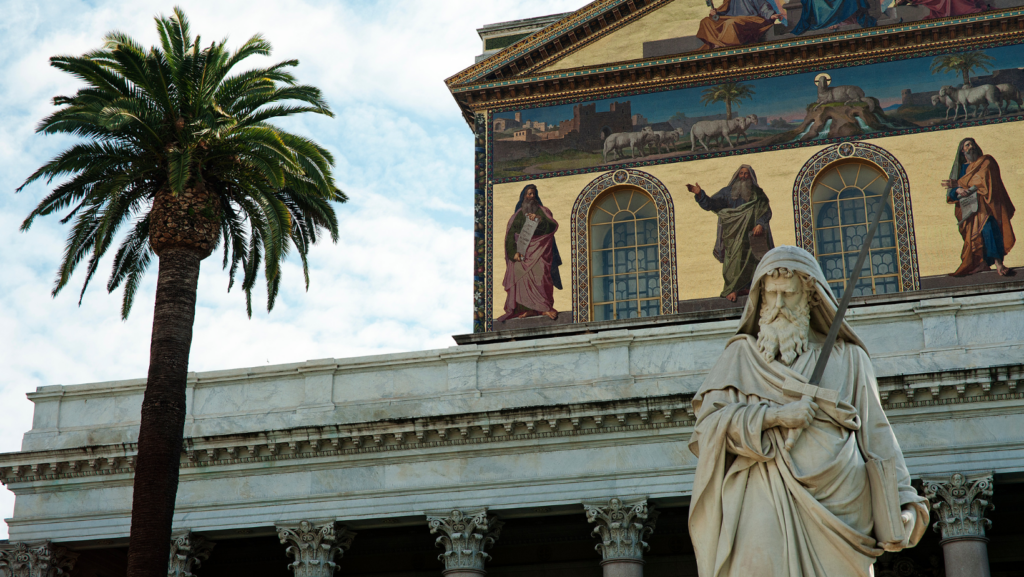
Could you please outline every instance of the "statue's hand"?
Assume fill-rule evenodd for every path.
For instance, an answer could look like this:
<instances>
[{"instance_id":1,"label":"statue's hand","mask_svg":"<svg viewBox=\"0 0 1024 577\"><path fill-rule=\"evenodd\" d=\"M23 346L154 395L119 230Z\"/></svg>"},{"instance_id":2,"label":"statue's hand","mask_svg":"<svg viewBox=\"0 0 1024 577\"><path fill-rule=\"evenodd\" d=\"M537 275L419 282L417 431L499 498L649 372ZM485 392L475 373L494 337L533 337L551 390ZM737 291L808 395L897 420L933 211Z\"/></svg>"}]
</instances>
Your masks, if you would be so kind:
<instances>
[{"instance_id":1,"label":"statue's hand","mask_svg":"<svg viewBox=\"0 0 1024 577\"><path fill-rule=\"evenodd\" d=\"M882 545L884 550L890 552L898 552L909 546L910 537L915 527L917 518L917 511L913 506L909 506L901 511L901 516L904 526L904 532L905 536L904 540L900 542L884 543Z\"/></svg>"},{"instance_id":2,"label":"statue's hand","mask_svg":"<svg viewBox=\"0 0 1024 577\"><path fill-rule=\"evenodd\" d=\"M763 429L767 429L779 426L790 429L803 429L809 427L818 408L817 404L810 400L799 400L801 401L792 402L782 406L769 408L765 415Z\"/></svg>"}]
</instances>

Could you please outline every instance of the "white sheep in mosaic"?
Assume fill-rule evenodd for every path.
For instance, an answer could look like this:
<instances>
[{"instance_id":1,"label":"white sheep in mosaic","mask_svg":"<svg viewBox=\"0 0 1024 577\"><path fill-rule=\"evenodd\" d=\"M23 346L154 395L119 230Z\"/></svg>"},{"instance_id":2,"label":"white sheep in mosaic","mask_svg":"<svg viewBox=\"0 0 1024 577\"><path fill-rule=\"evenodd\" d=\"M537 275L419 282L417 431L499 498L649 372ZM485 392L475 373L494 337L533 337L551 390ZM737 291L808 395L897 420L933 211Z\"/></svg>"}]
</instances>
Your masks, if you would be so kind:
<instances>
[{"instance_id":1,"label":"white sheep in mosaic","mask_svg":"<svg viewBox=\"0 0 1024 577\"><path fill-rule=\"evenodd\" d=\"M995 106L998 115L1002 115L1001 101L998 89L994 85L984 84L979 86L955 88L951 86L943 86L939 92L939 96L948 96L955 102L957 107L952 120L956 120L959 108L963 107L965 113L964 120L968 118L968 106L975 106L975 118L987 115L989 105Z\"/></svg>"},{"instance_id":2,"label":"white sheep in mosaic","mask_svg":"<svg viewBox=\"0 0 1024 577\"><path fill-rule=\"evenodd\" d=\"M996 87L999 91L1001 103L1005 111L1008 111L1010 102L1016 103L1018 112L1022 110L1022 104L1024 104L1024 99L1017 87L1012 84L997 84Z\"/></svg>"},{"instance_id":3,"label":"white sheep in mosaic","mask_svg":"<svg viewBox=\"0 0 1024 577\"><path fill-rule=\"evenodd\" d=\"M948 95L942 95L936 94L931 97L931 101L934 106L946 105L946 118L948 121L948 116L949 112L955 109L957 105Z\"/></svg>"}]
</instances>

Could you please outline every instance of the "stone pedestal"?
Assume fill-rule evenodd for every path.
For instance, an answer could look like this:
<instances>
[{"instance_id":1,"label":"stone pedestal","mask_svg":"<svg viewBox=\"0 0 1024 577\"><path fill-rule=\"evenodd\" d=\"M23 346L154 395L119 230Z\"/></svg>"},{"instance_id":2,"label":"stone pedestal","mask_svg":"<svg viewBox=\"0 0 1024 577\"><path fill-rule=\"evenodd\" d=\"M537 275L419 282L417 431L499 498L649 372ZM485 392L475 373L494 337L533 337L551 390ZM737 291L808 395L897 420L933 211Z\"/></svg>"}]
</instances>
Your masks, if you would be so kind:
<instances>
[{"instance_id":1,"label":"stone pedestal","mask_svg":"<svg viewBox=\"0 0 1024 577\"><path fill-rule=\"evenodd\" d=\"M15 577L58 577L70 575L78 555L69 551L63 547L57 546L48 541L32 543L19 542L0 544L0 575Z\"/></svg>"},{"instance_id":2,"label":"stone pedestal","mask_svg":"<svg viewBox=\"0 0 1024 577\"><path fill-rule=\"evenodd\" d=\"M335 558L340 559L344 551L350 547L356 535L345 527L333 522L318 524L307 521L302 521L296 525L277 526L280 543L288 545L285 553L295 559L288 566L296 577L332 577L336 568Z\"/></svg>"},{"instance_id":3,"label":"stone pedestal","mask_svg":"<svg viewBox=\"0 0 1024 577\"><path fill-rule=\"evenodd\" d=\"M990 573L985 532L992 522L984 517L985 512L994 507L990 500L993 493L993 473L966 474L956 473L947 478L924 480L925 495L930 500L937 519L932 528L941 534L946 577L989 577Z\"/></svg>"},{"instance_id":4,"label":"stone pedestal","mask_svg":"<svg viewBox=\"0 0 1024 577\"><path fill-rule=\"evenodd\" d=\"M649 509L646 498L627 500L612 498L606 503L585 503L584 508L589 522L595 524L592 534L599 536L602 541L594 548L602 554L603 560L601 564L604 577L643 577L643 553L650 548L643 539L654 531L657 512Z\"/></svg>"},{"instance_id":5,"label":"stone pedestal","mask_svg":"<svg viewBox=\"0 0 1024 577\"><path fill-rule=\"evenodd\" d=\"M491 557L485 552L485 548L491 547L499 537L503 523L495 517L488 517L486 508L468 513L458 510L426 516L431 534L440 534L434 544L446 550L437 558L445 563L444 577L479 577L485 575L485 563Z\"/></svg>"}]
</instances>

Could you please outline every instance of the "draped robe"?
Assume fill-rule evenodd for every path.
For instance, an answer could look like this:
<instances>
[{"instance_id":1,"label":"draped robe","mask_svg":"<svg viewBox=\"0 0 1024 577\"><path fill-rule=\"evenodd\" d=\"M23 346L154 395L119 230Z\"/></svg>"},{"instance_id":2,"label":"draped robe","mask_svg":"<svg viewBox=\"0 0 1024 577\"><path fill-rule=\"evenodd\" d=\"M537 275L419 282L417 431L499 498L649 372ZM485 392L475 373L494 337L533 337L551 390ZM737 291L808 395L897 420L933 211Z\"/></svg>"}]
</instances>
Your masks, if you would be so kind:
<instances>
[{"instance_id":1,"label":"draped robe","mask_svg":"<svg viewBox=\"0 0 1024 577\"><path fill-rule=\"evenodd\" d=\"M707 16L701 20L696 37L704 42L703 50L709 50L720 47L742 45L758 42L761 38L774 24L770 17L779 11L767 0L726 0L717 11L719 17L716 21Z\"/></svg>"},{"instance_id":2,"label":"draped robe","mask_svg":"<svg viewBox=\"0 0 1024 577\"><path fill-rule=\"evenodd\" d=\"M1015 237L1011 224L1015 209L1003 184L998 164L992 156L984 155L968 165L964 173L956 182L956 186L968 189L972 186L977 186L978 212L961 223L962 215L958 200L947 200L955 205L954 213L959 223L958 228L964 242L961 257L962 263L951 276L965 276L985 261L986 254L983 233L986 224L991 218L1001 238L1001 248L1004 255L1015 245Z\"/></svg>"},{"instance_id":3,"label":"draped robe","mask_svg":"<svg viewBox=\"0 0 1024 577\"><path fill-rule=\"evenodd\" d=\"M872 536L873 525L870 494L864 456L881 459L896 456L901 504L915 504L918 516L910 546L917 543L928 524L928 511L912 486L899 446L880 404L873 370L865 350L854 344L837 341L820 386L838 391L840 400L834 405L818 400L819 412L791 451L785 451L786 430L780 427L761 431L767 408L801 400L781 387L787 376L807 382L821 350L821 334L790 368L777 361L766 363L759 353L754 335L740 334L733 338L693 401L697 421L689 447L699 459L693 487L689 524L701 577L779 577L866 576L874 559L884 551Z\"/></svg>"},{"instance_id":4,"label":"draped robe","mask_svg":"<svg viewBox=\"0 0 1024 577\"><path fill-rule=\"evenodd\" d=\"M522 312L543 313L553 309L553 291L557 283L552 275L552 268L560 263L555 245L555 235L558 225L548 207L540 206L543 214L536 215L543 220L529 242L526 253L521 255L522 261L515 262L512 257L516 251L515 246L522 223L526 217L522 210L518 210L509 220L506 230L506 273L503 280L503 286L507 292L507 298L504 306L505 314L497 320L505 320Z\"/></svg>"}]
</instances>

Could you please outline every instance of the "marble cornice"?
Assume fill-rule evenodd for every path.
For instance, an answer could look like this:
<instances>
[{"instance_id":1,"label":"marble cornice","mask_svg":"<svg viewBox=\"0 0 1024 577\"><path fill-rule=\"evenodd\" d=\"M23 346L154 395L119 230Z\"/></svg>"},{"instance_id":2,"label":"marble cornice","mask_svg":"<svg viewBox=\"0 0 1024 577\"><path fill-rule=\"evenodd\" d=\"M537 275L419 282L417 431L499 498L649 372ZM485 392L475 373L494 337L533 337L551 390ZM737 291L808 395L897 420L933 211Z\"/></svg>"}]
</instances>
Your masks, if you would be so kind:
<instances>
[{"instance_id":1,"label":"marble cornice","mask_svg":"<svg viewBox=\"0 0 1024 577\"><path fill-rule=\"evenodd\" d=\"M863 62L924 56L934 53L966 50L982 45L1012 44L1024 40L1024 8L969 16L896 25L884 28L854 31L704 53L691 53L659 59L629 61L607 66L566 70L528 76L525 70L512 76L479 81L449 82L449 88L468 119L476 112L493 109L558 103L574 99L601 99L616 93L695 86L730 79L794 73L809 69L819 70L859 64Z\"/></svg>"},{"instance_id":2,"label":"marble cornice","mask_svg":"<svg viewBox=\"0 0 1024 577\"><path fill-rule=\"evenodd\" d=\"M217 467L251 463L369 454L386 451L401 451L470 444L602 434L690 426L694 423L689 393L660 397L522 408L457 415L403 419L369 423L309 427L185 439L180 467L184 469ZM82 477L116 475L134 472L137 443L117 444L55 450L0 454L0 483L46 481Z\"/></svg>"}]
</instances>

